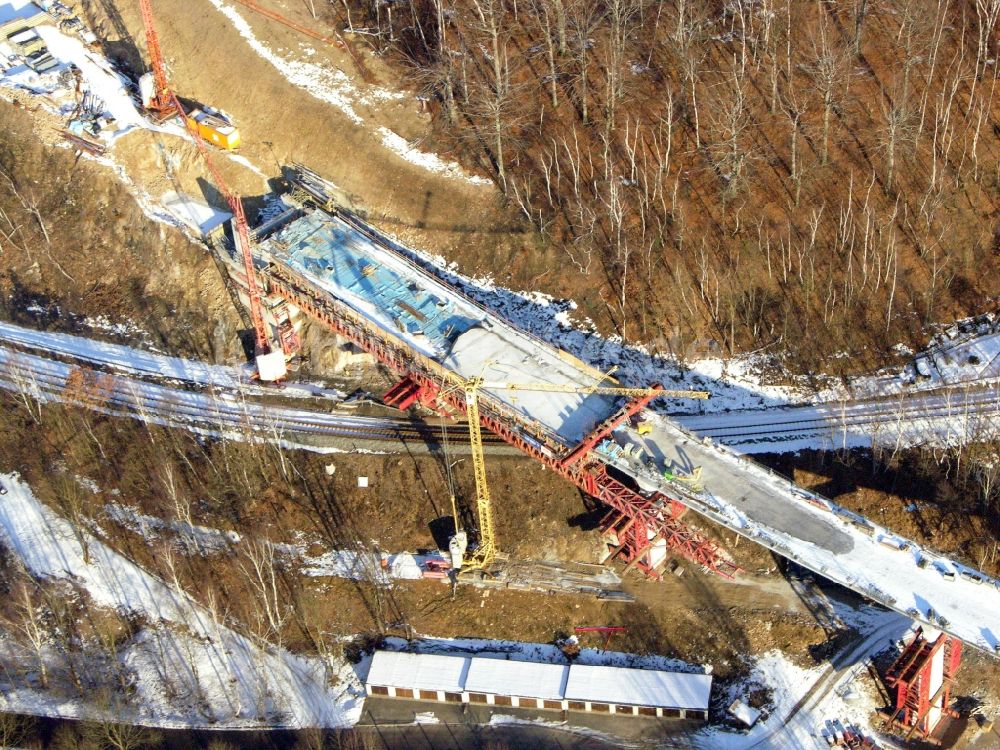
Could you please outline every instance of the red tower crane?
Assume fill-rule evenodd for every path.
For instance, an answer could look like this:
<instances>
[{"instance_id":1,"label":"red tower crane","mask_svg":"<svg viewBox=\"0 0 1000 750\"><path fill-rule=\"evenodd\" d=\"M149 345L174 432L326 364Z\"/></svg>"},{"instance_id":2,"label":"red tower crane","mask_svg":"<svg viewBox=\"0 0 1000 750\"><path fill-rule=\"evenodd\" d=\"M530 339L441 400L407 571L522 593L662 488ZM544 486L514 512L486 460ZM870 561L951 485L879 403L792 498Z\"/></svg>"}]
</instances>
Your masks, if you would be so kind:
<instances>
[{"instance_id":1,"label":"red tower crane","mask_svg":"<svg viewBox=\"0 0 1000 750\"><path fill-rule=\"evenodd\" d=\"M152 71L152 75L147 73L139 79L139 89L143 107L158 119L165 120L177 114L184 120L187 127L220 148L233 151L241 145L240 132L226 116L212 108L194 109L189 113L175 107L176 101L169 83L166 67L154 21L151 0L140 0L140 6Z\"/></svg>"},{"instance_id":2,"label":"red tower crane","mask_svg":"<svg viewBox=\"0 0 1000 750\"><path fill-rule=\"evenodd\" d=\"M149 96L142 96L148 109L163 115L178 115L190 133L213 180L228 204L233 214L234 239L237 251L242 257L255 340L254 352L258 375L261 380L279 380L285 376L285 355L293 353L299 346L290 321L286 320L281 326L281 341L283 351L273 352L263 314L262 297L254 267L251 236L240 196L229 188L213 160L203 134L206 128L205 123L186 112L170 86L153 18L151 0L139 0L153 75L154 89ZM208 134L222 132L214 127L207 127Z\"/></svg>"},{"instance_id":3,"label":"red tower crane","mask_svg":"<svg viewBox=\"0 0 1000 750\"><path fill-rule=\"evenodd\" d=\"M285 376L285 354L290 354L298 347L290 321L284 321L281 337L284 351L280 350L273 352L264 319L262 297L254 266L251 235L239 194L229 188L213 160L207 144L201 136L195 123L184 115L183 107L172 92L168 90L172 105L181 115L216 185L229 205L233 215L234 240L236 247L242 258L255 341L254 355L259 379L268 381L279 380Z\"/></svg>"}]
</instances>

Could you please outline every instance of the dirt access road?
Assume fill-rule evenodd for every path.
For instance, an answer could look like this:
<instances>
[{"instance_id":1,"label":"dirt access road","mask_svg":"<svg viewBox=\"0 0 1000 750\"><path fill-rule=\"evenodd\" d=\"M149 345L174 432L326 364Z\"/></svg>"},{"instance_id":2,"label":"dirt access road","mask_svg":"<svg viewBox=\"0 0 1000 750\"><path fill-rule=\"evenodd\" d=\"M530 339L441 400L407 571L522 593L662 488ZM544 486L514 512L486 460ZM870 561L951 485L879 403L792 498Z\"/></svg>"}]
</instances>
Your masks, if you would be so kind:
<instances>
[{"instance_id":1,"label":"dirt access road","mask_svg":"<svg viewBox=\"0 0 1000 750\"><path fill-rule=\"evenodd\" d=\"M429 131L430 120L414 93L391 88L380 62L361 44L355 45L373 83L366 82L348 52L301 35L242 6L219 0L156 0L155 9L157 28L175 89L182 97L209 103L232 114L240 128L243 142L240 153L267 175L277 175L281 166L299 160L330 179L376 218L383 216L388 227L403 236L419 234L422 246L445 252L489 239L490 245L503 244L511 230L519 231L517 217L500 208L496 190L490 182L472 182L463 175L435 172L402 158L383 143L389 130L417 146ZM137 2L106 0L92 5L87 17L110 53L132 60L145 59L145 39ZM331 32L329 23L310 19L305 3L268 0L265 5L321 32ZM238 13L265 49L255 49L219 7ZM262 54L283 62L284 73Z\"/></svg>"}]
</instances>

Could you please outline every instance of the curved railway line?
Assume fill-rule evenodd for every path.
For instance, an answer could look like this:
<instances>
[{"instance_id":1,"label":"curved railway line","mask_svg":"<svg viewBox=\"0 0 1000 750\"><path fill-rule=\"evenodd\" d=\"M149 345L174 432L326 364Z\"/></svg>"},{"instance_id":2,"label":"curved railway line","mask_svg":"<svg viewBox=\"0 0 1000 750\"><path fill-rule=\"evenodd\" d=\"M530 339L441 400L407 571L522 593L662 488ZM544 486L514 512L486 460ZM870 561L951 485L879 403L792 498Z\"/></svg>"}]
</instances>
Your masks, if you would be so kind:
<instances>
[{"instance_id":1,"label":"curved railway line","mask_svg":"<svg viewBox=\"0 0 1000 750\"><path fill-rule=\"evenodd\" d=\"M453 439L457 450L462 451L468 431L462 422L424 421L400 417L350 414L343 404L336 410L281 405L282 395L308 396L294 389L289 394L250 381L240 369L190 363L190 367L177 366L178 360L103 342L81 352L77 337L32 331L4 324L0 328L0 336L18 349L0 345L0 387L13 392L35 392L44 400L60 400L118 416L127 416L208 433L239 432L256 435L257 439L301 443L310 448L340 448L343 441L401 442L431 446ZM962 418L964 430L979 437L1000 435L1000 388L993 382L940 391L930 391L874 399L678 417L677 422L698 434L729 444L758 444L780 450L781 442L814 435L832 437L839 433L877 432L885 426L909 431ZM94 393L74 394L68 380L74 371L86 373ZM486 432L483 440L495 451L507 447L501 439ZM330 404L331 391L320 389L324 404Z\"/></svg>"},{"instance_id":2,"label":"curved railway line","mask_svg":"<svg viewBox=\"0 0 1000 750\"><path fill-rule=\"evenodd\" d=\"M167 386L104 371L86 370L86 383L71 383L73 372L82 372L78 365L0 347L0 387L22 397L73 404L111 415L130 417L206 433L254 435L258 439L292 444L305 440L309 447L323 447L322 438L435 445L446 439L455 439L458 452L463 450L462 440L467 437L466 427L459 423L440 423L294 408L261 403L245 398L243 394L199 388ZM507 447L499 438L483 436L493 449Z\"/></svg>"},{"instance_id":3,"label":"curved railway line","mask_svg":"<svg viewBox=\"0 0 1000 750\"><path fill-rule=\"evenodd\" d=\"M689 429L724 443L749 441L758 438L777 438L785 436L806 435L839 431L854 427L875 427L885 425L901 427L914 426L917 420L924 422L960 418L982 420L982 426L997 428L1000 417L1000 390L993 384L949 390L945 392L929 392L883 399L776 408L760 411L747 411L692 417L681 417L676 420Z\"/></svg>"}]
</instances>

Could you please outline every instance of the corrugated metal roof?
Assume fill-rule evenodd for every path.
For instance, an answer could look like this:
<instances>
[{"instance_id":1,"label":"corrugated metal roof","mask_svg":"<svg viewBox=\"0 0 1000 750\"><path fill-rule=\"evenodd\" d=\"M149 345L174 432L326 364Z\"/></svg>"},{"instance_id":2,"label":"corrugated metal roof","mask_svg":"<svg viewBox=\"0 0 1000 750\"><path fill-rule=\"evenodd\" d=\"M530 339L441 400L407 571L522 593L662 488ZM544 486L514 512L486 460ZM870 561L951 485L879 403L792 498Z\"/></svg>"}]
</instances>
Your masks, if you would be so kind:
<instances>
[{"instance_id":1,"label":"corrugated metal roof","mask_svg":"<svg viewBox=\"0 0 1000 750\"><path fill-rule=\"evenodd\" d=\"M498 659L480 658L473 658L468 672L465 691L556 700L561 700L570 668L564 665L528 662L518 662Z\"/></svg>"},{"instance_id":2,"label":"corrugated metal roof","mask_svg":"<svg viewBox=\"0 0 1000 750\"><path fill-rule=\"evenodd\" d=\"M376 651L373 658L367 682L376 685L428 690L439 690L453 692L462 692L470 661L468 657L383 651Z\"/></svg>"},{"instance_id":3,"label":"corrugated metal roof","mask_svg":"<svg viewBox=\"0 0 1000 750\"><path fill-rule=\"evenodd\" d=\"M562 699L707 711L712 679L710 675L681 673L606 666L566 665L513 661L480 657L376 651L367 680L368 684L401 688L458 692L470 692L555 700Z\"/></svg>"},{"instance_id":4,"label":"corrugated metal roof","mask_svg":"<svg viewBox=\"0 0 1000 750\"><path fill-rule=\"evenodd\" d=\"M672 708L707 710L712 679L710 675L679 673L604 666L593 666L574 664L570 669L565 695L566 700L591 701Z\"/></svg>"}]
</instances>

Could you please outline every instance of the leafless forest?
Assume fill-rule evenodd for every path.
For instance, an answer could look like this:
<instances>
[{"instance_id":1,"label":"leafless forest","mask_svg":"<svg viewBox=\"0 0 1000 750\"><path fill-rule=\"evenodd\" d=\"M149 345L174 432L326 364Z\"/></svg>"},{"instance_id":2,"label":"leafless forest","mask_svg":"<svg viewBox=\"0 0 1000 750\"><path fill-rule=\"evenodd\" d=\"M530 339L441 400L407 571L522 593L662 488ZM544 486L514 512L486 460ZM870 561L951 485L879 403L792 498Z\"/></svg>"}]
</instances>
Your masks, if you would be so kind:
<instances>
[{"instance_id":1,"label":"leafless forest","mask_svg":"<svg viewBox=\"0 0 1000 750\"><path fill-rule=\"evenodd\" d=\"M736 352L770 344L798 355L802 368L819 366L825 354L883 354L895 341L917 341L924 325L986 308L998 290L997 208L1000 183L1000 110L997 93L999 0L731 0L725 3L675 0L341 0L339 22L405 68L435 108L436 146L492 174L505 196L542 235L552 273L540 285L579 296L595 295L618 333L682 355L709 338Z\"/></svg>"}]
</instances>

